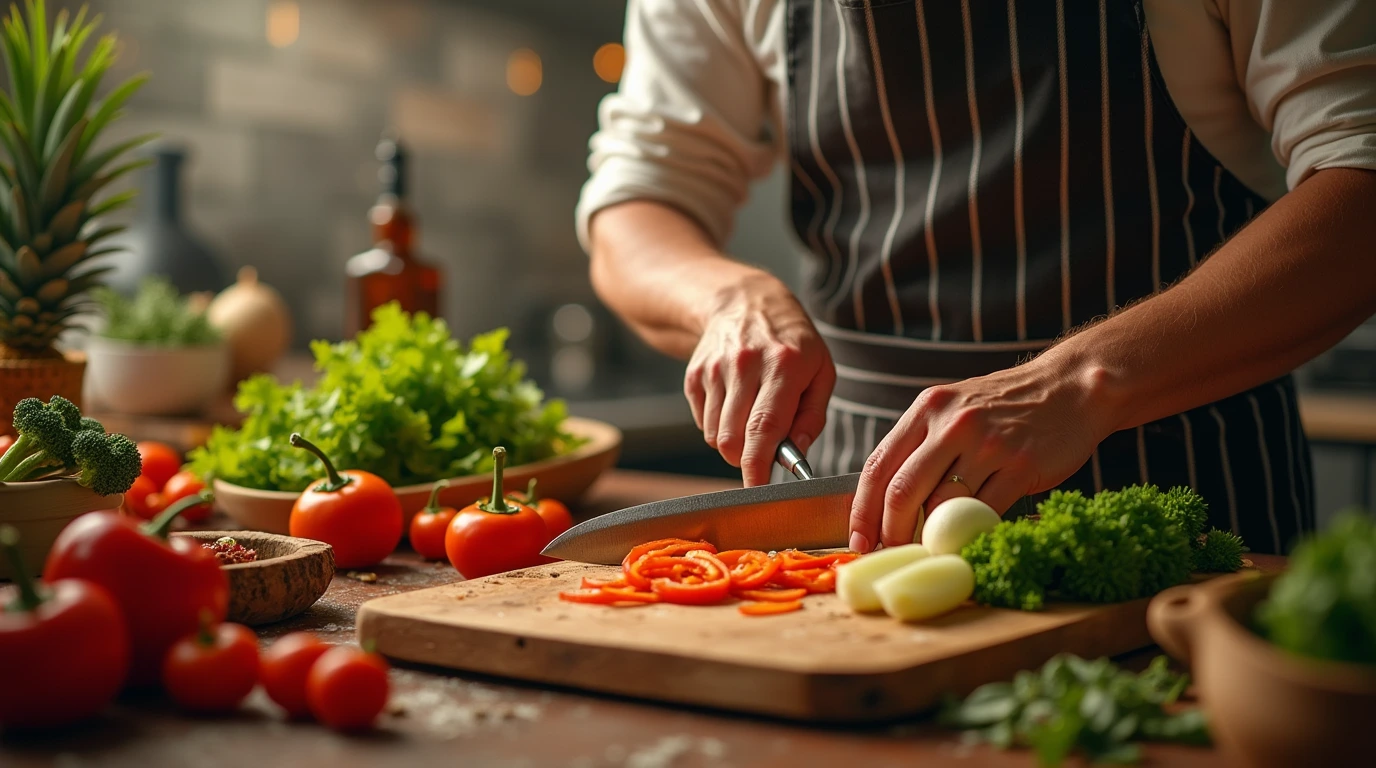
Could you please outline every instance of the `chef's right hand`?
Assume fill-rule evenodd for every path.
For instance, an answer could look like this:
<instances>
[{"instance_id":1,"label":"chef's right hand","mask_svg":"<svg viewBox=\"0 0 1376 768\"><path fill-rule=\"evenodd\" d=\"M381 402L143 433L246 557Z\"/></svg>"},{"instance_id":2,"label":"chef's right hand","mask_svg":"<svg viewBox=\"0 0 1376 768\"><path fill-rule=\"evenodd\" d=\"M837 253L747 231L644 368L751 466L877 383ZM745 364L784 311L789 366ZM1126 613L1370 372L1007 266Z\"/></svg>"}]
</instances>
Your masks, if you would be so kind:
<instances>
[{"instance_id":1,"label":"chef's right hand","mask_svg":"<svg viewBox=\"0 0 1376 768\"><path fill-rule=\"evenodd\" d=\"M695 420L707 443L718 451L733 466L741 467L745 487L768 484L778 445L788 436L805 452L824 428L827 404L836 380L835 370L827 348L800 304L787 288L775 278L762 272L720 293L686 369L685 392Z\"/></svg>"}]
</instances>

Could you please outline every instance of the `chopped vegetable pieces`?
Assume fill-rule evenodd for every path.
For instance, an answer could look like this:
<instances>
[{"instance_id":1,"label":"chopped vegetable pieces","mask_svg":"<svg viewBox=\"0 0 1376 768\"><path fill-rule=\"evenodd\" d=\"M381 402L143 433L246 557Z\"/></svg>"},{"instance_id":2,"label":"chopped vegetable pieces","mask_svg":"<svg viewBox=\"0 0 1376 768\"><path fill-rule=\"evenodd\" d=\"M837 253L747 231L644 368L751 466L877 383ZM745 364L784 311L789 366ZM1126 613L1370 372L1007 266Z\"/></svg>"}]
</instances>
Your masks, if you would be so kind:
<instances>
[{"instance_id":1,"label":"chopped vegetable pieces","mask_svg":"<svg viewBox=\"0 0 1376 768\"><path fill-rule=\"evenodd\" d=\"M627 607L657 602L691 605L718 605L733 597L745 601L739 608L744 615L771 615L798 610L807 594L835 592L837 566L854 560L858 555L849 552L815 555L792 550L772 554L757 550L731 550L720 552L709 542L674 538L649 542L635 547L622 562L622 578L605 580L582 577L579 589L561 592L558 597L567 602Z\"/></svg>"}]
</instances>

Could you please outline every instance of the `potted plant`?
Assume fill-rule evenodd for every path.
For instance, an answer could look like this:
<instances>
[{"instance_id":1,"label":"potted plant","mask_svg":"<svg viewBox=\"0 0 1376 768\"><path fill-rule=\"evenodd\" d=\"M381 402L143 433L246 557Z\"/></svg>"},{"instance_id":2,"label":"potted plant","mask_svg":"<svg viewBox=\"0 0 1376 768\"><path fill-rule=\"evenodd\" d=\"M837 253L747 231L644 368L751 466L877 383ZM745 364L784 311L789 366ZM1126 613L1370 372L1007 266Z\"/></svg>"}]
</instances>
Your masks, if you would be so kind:
<instances>
[{"instance_id":1,"label":"potted plant","mask_svg":"<svg viewBox=\"0 0 1376 768\"><path fill-rule=\"evenodd\" d=\"M60 11L49 28L44 0L26 0L23 11L13 5L0 38L9 79L0 95L0 267L0 434L11 431L10 414L18 401L31 396L46 399L55 393L79 403L85 364L82 354L59 350L57 339L91 308L89 293L110 269L97 262L117 249L100 245L122 228L102 225L100 218L131 204L133 192L101 194L111 182L145 163L119 161L127 152L153 137L142 136L107 147L97 146L102 133L121 113L122 106L147 78L141 74L122 83L98 100L96 94L104 74L115 61L116 39L111 35L92 40L98 19L89 19L84 8L73 17Z\"/></svg>"},{"instance_id":2,"label":"potted plant","mask_svg":"<svg viewBox=\"0 0 1376 768\"><path fill-rule=\"evenodd\" d=\"M206 316L207 296L182 296L166 279L155 277L145 279L132 299L104 287L93 294L102 311L104 324L87 342L87 390L92 404L114 412L138 415L176 415L197 412L225 390L230 364L228 347Z\"/></svg>"}]
</instances>

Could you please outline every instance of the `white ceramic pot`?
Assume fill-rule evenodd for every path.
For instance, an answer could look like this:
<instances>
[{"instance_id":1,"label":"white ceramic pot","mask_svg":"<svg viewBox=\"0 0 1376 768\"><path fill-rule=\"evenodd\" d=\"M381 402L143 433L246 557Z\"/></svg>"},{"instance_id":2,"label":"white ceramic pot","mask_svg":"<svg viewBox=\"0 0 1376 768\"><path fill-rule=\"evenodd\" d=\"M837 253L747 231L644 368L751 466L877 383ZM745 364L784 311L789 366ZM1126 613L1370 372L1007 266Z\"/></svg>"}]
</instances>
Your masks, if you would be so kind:
<instances>
[{"instance_id":1,"label":"white ceramic pot","mask_svg":"<svg viewBox=\"0 0 1376 768\"><path fill-rule=\"evenodd\" d=\"M130 415L169 416L198 413L224 391L229 373L230 360L227 346L222 343L207 346L179 347L147 346L92 336L87 344L86 394L97 408Z\"/></svg>"},{"instance_id":2,"label":"white ceramic pot","mask_svg":"<svg viewBox=\"0 0 1376 768\"><path fill-rule=\"evenodd\" d=\"M123 499L122 495L101 496L79 485L74 479L65 478L17 483L0 483L0 524L12 525L18 530L20 538L20 550L28 570L36 574L41 572L50 549L61 530L73 519L87 512L118 509ZM0 557L0 579L13 578L7 560Z\"/></svg>"}]
</instances>

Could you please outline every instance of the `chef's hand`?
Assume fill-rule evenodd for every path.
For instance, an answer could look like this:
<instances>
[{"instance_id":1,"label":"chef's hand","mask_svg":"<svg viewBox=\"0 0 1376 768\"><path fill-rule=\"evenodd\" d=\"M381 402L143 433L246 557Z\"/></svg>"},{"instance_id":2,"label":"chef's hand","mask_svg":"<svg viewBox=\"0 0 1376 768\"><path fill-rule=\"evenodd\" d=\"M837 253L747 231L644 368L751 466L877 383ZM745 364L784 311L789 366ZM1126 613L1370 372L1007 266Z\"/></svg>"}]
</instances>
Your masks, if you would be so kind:
<instances>
[{"instance_id":1,"label":"chef's hand","mask_svg":"<svg viewBox=\"0 0 1376 768\"><path fill-rule=\"evenodd\" d=\"M695 422L709 445L718 450L729 464L742 468L745 487L768 484L777 446L788 436L805 452L824 427L827 403L835 382L835 371L828 351L806 313L786 287L772 276L763 273L721 293L690 359L685 378L685 391Z\"/></svg>"},{"instance_id":2,"label":"chef's hand","mask_svg":"<svg viewBox=\"0 0 1376 768\"><path fill-rule=\"evenodd\" d=\"M1081 467L1112 428L1094 417L1104 411L1097 399L1097 375L1073 373L1044 356L1023 365L984 376L924 390L866 461L851 512L851 549L865 553L882 541L886 547L912 543L921 509L930 510L949 497L973 495L1003 514L1021 497L1054 488ZM957 475L963 483L950 482Z\"/></svg>"}]
</instances>

